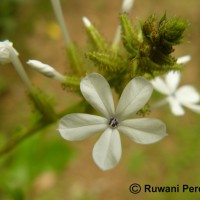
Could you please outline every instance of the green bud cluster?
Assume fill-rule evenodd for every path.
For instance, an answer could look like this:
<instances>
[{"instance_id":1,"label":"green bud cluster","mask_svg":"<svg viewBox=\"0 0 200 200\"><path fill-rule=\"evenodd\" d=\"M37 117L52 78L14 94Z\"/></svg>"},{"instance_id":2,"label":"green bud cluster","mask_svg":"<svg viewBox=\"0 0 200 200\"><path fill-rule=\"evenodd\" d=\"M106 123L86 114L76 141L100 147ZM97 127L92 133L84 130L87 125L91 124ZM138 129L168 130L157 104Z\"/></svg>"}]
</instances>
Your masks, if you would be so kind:
<instances>
[{"instance_id":1,"label":"green bud cluster","mask_svg":"<svg viewBox=\"0 0 200 200\"><path fill-rule=\"evenodd\" d=\"M176 58L172 54L174 51L174 46L180 44L183 40L184 33L187 27L187 23L185 21L175 17L170 19L164 14L159 21L157 15L151 15L148 19L143 22L140 22L140 26L136 28L132 25L131 21L126 13L122 13L120 16L121 36L122 43L124 48L119 48L113 49L111 45L104 39L94 26L86 27L90 49L86 54L86 58L93 62L95 69L94 71L99 71L107 78L111 85L119 94L122 90L123 86L131 79L136 76L143 76L150 79L168 72L172 70L181 70L182 66L176 63Z\"/></svg>"},{"instance_id":2,"label":"green bud cluster","mask_svg":"<svg viewBox=\"0 0 200 200\"><path fill-rule=\"evenodd\" d=\"M176 60L176 59L171 56L171 54L174 50L174 46L179 44L182 42L183 38L184 31L185 31L187 27L187 23L185 21L181 20L178 18L167 19L166 14L159 20L158 20L156 16L152 15L141 25L144 41L150 47L149 52L149 56L152 61L158 64L163 65L171 65L175 64Z\"/></svg>"}]
</instances>

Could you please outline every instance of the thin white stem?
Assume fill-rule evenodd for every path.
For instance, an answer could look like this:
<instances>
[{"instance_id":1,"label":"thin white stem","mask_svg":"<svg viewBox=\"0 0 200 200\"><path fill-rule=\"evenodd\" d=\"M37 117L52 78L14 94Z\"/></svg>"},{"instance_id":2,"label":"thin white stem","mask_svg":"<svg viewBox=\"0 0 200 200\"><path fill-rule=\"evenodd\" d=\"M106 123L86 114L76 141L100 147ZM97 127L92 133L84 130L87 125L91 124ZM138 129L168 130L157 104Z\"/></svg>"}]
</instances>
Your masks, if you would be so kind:
<instances>
[{"instance_id":1,"label":"thin white stem","mask_svg":"<svg viewBox=\"0 0 200 200\"><path fill-rule=\"evenodd\" d=\"M20 77L24 83L27 87L30 92L32 91L32 87L33 88L31 83L27 75L27 73L26 73L22 64L18 57L14 51L15 50L11 47L7 46L8 50L10 53L10 58L12 63Z\"/></svg>"},{"instance_id":2,"label":"thin white stem","mask_svg":"<svg viewBox=\"0 0 200 200\"><path fill-rule=\"evenodd\" d=\"M168 103L167 98L166 98L162 100L157 102L150 106L151 111L152 110L160 107Z\"/></svg>"},{"instance_id":3,"label":"thin white stem","mask_svg":"<svg viewBox=\"0 0 200 200\"><path fill-rule=\"evenodd\" d=\"M66 26L63 14L61 7L60 1L58 0L51 0L52 4L57 20L59 24L64 37L64 39L66 46L70 46L71 45L71 41L68 30L67 31L67 26Z\"/></svg>"}]
</instances>

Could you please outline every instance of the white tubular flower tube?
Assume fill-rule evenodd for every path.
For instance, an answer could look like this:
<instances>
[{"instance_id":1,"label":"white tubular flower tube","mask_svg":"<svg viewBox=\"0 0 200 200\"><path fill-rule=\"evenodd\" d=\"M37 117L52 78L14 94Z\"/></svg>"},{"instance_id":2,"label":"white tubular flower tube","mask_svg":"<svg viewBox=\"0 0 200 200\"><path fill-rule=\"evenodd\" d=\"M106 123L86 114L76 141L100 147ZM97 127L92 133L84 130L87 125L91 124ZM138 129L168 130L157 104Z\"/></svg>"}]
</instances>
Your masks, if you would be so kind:
<instances>
[{"instance_id":1,"label":"white tubular flower tube","mask_svg":"<svg viewBox=\"0 0 200 200\"><path fill-rule=\"evenodd\" d=\"M135 1L136 0L123 0L121 8L121 11L124 12L129 13L131 9L132 8ZM112 45L113 48L115 48L118 44L120 40L121 31L121 27L119 24L117 27L117 30L116 30Z\"/></svg>"},{"instance_id":2,"label":"white tubular flower tube","mask_svg":"<svg viewBox=\"0 0 200 200\"><path fill-rule=\"evenodd\" d=\"M52 78L61 82L64 82L65 80L65 79L64 75L61 74L52 67L39 61L35 60L28 60L27 64L34 69L46 76L50 78Z\"/></svg>"},{"instance_id":3,"label":"white tubular flower tube","mask_svg":"<svg viewBox=\"0 0 200 200\"><path fill-rule=\"evenodd\" d=\"M6 41L0 42L0 62L1 64L12 63L20 77L27 87L29 91L32 91L32 86L30 81L27 75L21 62L18 57L19 54L18 53L13 47L11 42L7 40Z\"/></svg>"},{"instance_id":4,"label":"white tubular flower tube","mask_svg":"<svg viewBox=\"0 0 200 200\"><path fill-rule=\"evenodd\" d=\"M60 1L58 0L51 0L51 1L56 17L59 24L64 37L64 39L66 46L68 46L72 43L70 38L69 33L67 29L67 26L66 26L63 14L61 7Z\"/></svg>"}]
</instances>

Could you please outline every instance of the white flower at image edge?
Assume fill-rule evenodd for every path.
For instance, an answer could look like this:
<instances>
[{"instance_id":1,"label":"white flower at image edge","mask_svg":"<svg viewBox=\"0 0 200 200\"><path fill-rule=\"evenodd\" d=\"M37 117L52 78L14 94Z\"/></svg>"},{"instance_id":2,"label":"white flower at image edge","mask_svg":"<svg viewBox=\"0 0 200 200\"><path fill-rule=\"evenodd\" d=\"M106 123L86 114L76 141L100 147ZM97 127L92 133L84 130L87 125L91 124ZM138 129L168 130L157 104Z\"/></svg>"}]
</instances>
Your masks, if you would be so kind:
<instances>
[{"instance_id":1,"label":"white flower at image edge","mask_svg":"<svg viewBox=\"0 0 200 200\"><path fill-rule=\"evenodd\" d=\"M17 51L13 48L13 43L8 40L6 40L1 42L0 43L0 64L6 64L11 62L11 58L10 54L12 54L9 52L13 51L13 53L17 56L19 55Z\"/></svg>"},{"instance_id":2,"label":"white flower at image edge","mask_svg":"<svg viewBox=\"0 0 200 200\"><path fill-rule=\"evenodd\" d=\"M58 130L64 139L72 141L83 140L99 132L103 132L93 148L93 158L96 164L103 170L107 170L116 166L120 160L122 151L121 144L120 133L122 133L137 143L144 144L148 144L157 142L167 135L166 132L166 127L164 123L157 119L144 118L134 119L128 119L132 116L146 104L152 93L153 88L150 82L141 77L134 78L126 86L119 100L118 105L115 110L110 86L104 77L97 73L93 73L83 78L80 84L80 88L82 93L85 98L102 116L97 116L95 115L78 113L76 114L68 114L61 119Z\"/></svg>"},{"instance_id":3,"label":"white flower at image edge","mask_svg":"<svg viewBox=\"0 0 200 200\"><path fill-rule=\"evenodd\" d=\"M198 92L193 86L189 85L185 85L178 88L178 87L180 80L180 72L177 71L173 72L174 71L170 72L166 75L164 80L158 77L157 77L153 80L151 82L153 85L154 89L163 94L167 96L164 100L163 103L169 103L170 107L171 110L173 114L178 116L186 114L183 108L183 106L184 106L194 111L195 112L200 113L200 105L196 104L200 102L200 96Z\"/></svg>"}]
</instances>

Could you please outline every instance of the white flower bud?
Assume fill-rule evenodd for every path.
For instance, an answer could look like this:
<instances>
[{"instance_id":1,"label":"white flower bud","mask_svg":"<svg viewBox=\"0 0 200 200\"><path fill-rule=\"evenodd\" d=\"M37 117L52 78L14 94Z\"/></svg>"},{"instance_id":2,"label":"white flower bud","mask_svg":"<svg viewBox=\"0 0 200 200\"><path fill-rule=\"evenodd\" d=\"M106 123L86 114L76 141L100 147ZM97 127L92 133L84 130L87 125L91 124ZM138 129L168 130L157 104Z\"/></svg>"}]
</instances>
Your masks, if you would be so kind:
<instances>
[{"instance_id":1,"label":"white flower bud","mask_svg":"<svg viewBox=\"0 0 200 200\"><path fill-rule=\"evenodd\" d=\"M54 77L55 70L50 66L46 64L43 64L42 62L35 60L29 60L27 63L29 66L41 73L46 76L51 78Z\"/></svg>"},{"instance_id":2,"label":"white flower bud","mask_svg":"<svg viewBox=\"0 0 200 200\"><path fill-rule=\"evenodd\" d=\"M35 60L29 60L27 63L29 66L46 76L50 78L51 78L61 81L59 82L64 82L65 78L63 75L58 72L52 67L39 61Z\"/></svg>"},{"instance_id":3,"label":"white flower bud","mask_svg":"<svg viewBox=\"0 0 200 200\"><path fill-rule=\"evenodd\" d=\"M91 23L87 17L82 17L82 20L84 24L86 27L90 27L91 25Z\"/></svg>"},{"instance_id":4,"label":"white flower bud","mask_svg":"<svg viewBox=\"0 0 200 200\"><path fill-rule=\"evenodd\" d=\"M185 64L191 60L191 56L189 55L184 55L186 56L179 57L177 60L177 64Z\"/></svg>"},{"instance_id":5,"label":"white flower bud","mask_svg":"<svg viewBox=\"0 0 200 200\"><path fill-rule=\"evenodd\" d=\"M122 12L126 12L129 13L134 3L134 0L123 0L122 7Z\"/></svg>"}]
</instances>

